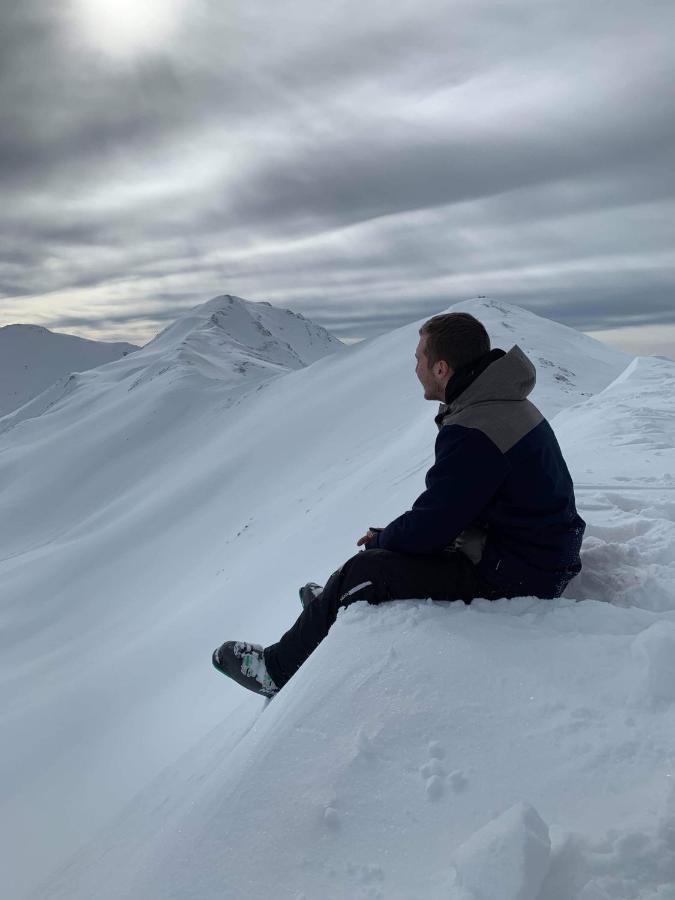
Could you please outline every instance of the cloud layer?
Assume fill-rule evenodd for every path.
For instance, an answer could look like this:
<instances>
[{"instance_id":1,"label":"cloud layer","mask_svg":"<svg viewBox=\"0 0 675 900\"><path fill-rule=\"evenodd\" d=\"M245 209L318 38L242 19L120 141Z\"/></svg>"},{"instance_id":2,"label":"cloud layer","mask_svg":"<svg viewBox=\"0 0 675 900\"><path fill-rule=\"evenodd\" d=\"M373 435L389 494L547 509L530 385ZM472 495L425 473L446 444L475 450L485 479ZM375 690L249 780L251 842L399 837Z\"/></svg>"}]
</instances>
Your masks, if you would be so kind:
<instances>
[{"instance_id":1,"label":"cloud layer","mask_svg":"<svg viewBox=\"0 0 675 900\"><path fill-rule=\"evenodd\" d=\"M366 4L356 2L272 4L203 0L189 5L145 0L115 5L116 29L102 0L78 0L51 6L30 0L5 8L0 36L0 183L1 195L0 320L31 321L95 336L143 341L182 309L222 292L291 305L345 337L368 336L479 293L512 301L586 330L675 323L675 112L674 6L659 0L613 0L612 4L432 0Z\"/></svg>"}]
</instances>

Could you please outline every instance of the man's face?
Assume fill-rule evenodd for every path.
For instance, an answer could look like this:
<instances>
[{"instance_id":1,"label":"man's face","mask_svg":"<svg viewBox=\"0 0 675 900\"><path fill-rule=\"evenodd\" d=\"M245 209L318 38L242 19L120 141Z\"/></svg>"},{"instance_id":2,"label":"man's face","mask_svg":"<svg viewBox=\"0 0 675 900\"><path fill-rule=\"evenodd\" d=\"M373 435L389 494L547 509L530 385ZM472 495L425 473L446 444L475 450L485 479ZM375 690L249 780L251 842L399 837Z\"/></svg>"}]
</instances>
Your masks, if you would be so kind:
<instances>
[{"instance_id":1,"label":"man's face","mask_svg":"<svg viewBox=\"0 0 675 900\"><path fill-rule=\"evenodd\" d=\"M451 373L446 363L439 361L433 367L429 369L426 353L426 335L421 335L415 352L416 362L416 374L424 389L424 398L428 400L436 400L443 401L445 396L445 386Z\"/></svg>"}]
</instances>

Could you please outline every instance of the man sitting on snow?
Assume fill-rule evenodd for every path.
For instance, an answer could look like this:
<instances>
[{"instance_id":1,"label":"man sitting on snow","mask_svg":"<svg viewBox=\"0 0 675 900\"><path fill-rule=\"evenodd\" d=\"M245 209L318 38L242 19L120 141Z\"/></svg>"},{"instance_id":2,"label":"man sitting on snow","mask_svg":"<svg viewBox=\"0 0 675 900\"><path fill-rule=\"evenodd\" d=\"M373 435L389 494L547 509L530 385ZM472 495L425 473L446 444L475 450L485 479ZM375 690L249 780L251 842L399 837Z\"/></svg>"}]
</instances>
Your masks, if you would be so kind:
<instances>
[{"instance_id":1,"label":"man sitting on snow","mask_svg":"<svg viewBox=\"0 0 675 900\"><path fill-rule=\"evenodd\" d=\"M435 462L426 475L426 489L411 507L383 529L370 529L356 544L365 547L331 575L323 589L312 582L299 590L304 611L278 642L263 649L261 645L227 641L212 654L214 667L249 689L270 697L282 688L326 636L341 608L363 599L374 605L394 599L421 598L469 601L479 597L491 599L524 595L546 598L558 597L581 568L579 553L585 524L577 513L571 478L553 431L541 412L526 399L535 385L535 367L516 345L508 352L491 348L484 325L467 313L452 313L435 316L422 326L416 353L416 374L423 387L425 399L443 401L435 420L439 430L435 445Z\"/></svg>"}]
</instances>

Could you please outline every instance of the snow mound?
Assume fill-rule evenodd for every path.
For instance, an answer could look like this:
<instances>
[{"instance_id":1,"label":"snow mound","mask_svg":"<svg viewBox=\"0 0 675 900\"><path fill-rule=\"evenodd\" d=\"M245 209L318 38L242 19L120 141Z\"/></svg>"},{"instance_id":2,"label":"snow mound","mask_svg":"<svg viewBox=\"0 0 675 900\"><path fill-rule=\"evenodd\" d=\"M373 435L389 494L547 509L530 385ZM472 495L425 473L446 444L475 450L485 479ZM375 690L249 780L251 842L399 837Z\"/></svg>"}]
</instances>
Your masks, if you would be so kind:
<instances>
[{"instance_id":1,"label":"snow mound","mask_svg":"<svg viewBox=\"0 0 675 900\"><path fill-rule=\"evenodd\" d=\"M548 827L533 807L522 801L488 823L472 835L456 852L454 861L458 888L463 888L467 900L493 900L498 897L502 900L536 900L548 869L551 846Z\"/></svg>"},{"instance_id":2,"label":"snow mound","mask_svg":"<svg viewBox=\"0 0 675 900\"><path fill-rule=\"evenodd\" d=\"M0 418L23 405L44 391L55 381L66 382L71 373L89 370L126 356L140 348L128 343L112 343L89 340L71 335L52 332L41 326L17 324L0 328Z\"/></svg>"}]
</instances>

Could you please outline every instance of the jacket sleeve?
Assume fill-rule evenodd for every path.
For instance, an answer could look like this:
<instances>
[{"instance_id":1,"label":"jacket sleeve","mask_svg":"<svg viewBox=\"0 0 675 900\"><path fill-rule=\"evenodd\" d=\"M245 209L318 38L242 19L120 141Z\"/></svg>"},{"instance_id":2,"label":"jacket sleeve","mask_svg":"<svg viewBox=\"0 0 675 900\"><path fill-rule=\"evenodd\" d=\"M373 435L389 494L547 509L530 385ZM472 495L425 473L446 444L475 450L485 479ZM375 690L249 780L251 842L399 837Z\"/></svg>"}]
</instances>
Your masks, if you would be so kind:
<instances>
[{"instance_id":1,"label":"jacket sleeve","mask_svg":"<svg viewBox=\"0 0 675 900\"><path fill-rule=\"evenodd\" d=\"M435 462L426 475L426 490L417 498L411 509L395 519L365 545L366 549L380 548L404 553L421 554L437 553L450 545L460 532L478 518L505 478L507 465L501 452L481 431L456 425L440 428L435 447Z\"/></svg>"}]
</instances>

